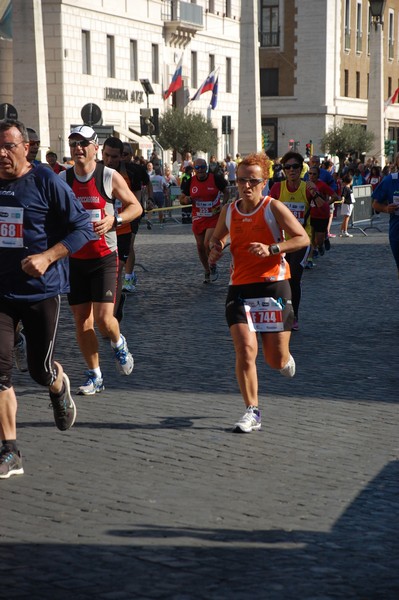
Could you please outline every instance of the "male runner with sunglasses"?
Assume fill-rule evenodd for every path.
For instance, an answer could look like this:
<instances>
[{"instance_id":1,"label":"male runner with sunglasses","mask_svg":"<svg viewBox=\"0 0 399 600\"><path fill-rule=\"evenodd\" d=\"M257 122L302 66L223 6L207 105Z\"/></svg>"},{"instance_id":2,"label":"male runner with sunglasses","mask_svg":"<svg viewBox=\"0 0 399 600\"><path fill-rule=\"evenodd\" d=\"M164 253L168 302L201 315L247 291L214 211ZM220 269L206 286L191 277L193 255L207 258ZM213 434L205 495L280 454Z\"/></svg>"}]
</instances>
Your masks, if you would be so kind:
<instances>
[{"instance_id":1,"label":"male runner with sunglasses","mask_svg":"<svg viewBox=\"0 0 399 600\"><path fill-rule=\"evenodd\" d=\"M96 240L85 245L81 250L70 257L70 291L68 298L75 321L77 340L88 368L86 382L79 387L78 394L93 395L103 390L104 386L99 360L99 346L94 326L96 324L102 336L110 339L118 369L122 375L130 375L133 369L134 362L124 337L120 331L119 324L113 313L116 291L118 264L116 228L124 223L130 222L141 215L142 207L122 176L115 170L96 162L98 147L97 135L91 127L83 125L73 129L69 137L69 144L74 167L61 173L59 177L63 178L71 187L78 199L89 213L92 225L97 236ZM115 198L121 201L122 211L115 217Z\"/></svg>"},{"instance_id":2,"label":"male runner with sunglasses","mask_svg":"<svg viewBox=\"0 0 399 600\"><path fill-rule=\"evenodd\" d=\"M274 183L270 190L270 196L284 202L305 229L311 238L310 213L310 204L312 200L318 204L324 203L324 199L319 198L317 188L314 182L301 180L301 173L303 165L303 156L299 153L291 151L285 154L281 160L285 174L286 180ZM310 249L310 245L286 256L286 259L290 265L291 275L290 283L292 295L292 301L295 317L292 328L295 332L299 329L298 318L299 308L301 296L301 280L303 272Z\"/></svg>"},{"instance_id":3,"label":"male runner with sunglasses","mask_svg":"<svg viewBox=\"0 0 399 600\"><path fill-rule=\"evenodd\" d=\"M218 272L216 264L210 267L208 261L209 247L209 243L217 223L222 204L221 197L223 193L223 204L227 203L228 197L227 189L228 182L222 175L207 172L207 163L203 158L199 158L194 161L194 175L188 180L184 180L181 185L182 194L179 198L181 205L192 204L192 230L196 240L199 259L205 270L204 283L206 284L216 281L218 277Z\"/></svg>"}]
</instances>

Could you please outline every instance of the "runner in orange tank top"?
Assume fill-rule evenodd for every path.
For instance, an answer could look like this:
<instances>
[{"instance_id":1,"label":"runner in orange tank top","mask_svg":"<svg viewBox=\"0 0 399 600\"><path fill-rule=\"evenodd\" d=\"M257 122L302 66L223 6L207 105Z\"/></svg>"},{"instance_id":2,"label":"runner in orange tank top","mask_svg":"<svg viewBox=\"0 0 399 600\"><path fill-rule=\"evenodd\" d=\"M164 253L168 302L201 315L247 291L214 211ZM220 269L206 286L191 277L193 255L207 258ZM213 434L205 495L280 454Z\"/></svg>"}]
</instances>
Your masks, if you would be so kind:
<instances>
[{"instance_id":1,"label":"runner in orange tank top","mask_svg":"<svg viewBox=\"0 0 399 600\"><path fill-rule=\"evenodd\" d=\"M237 169L237 179L239 198L234 203L223 207L210 243L209 263L213 264L218 261L229 235L231 244L231 275L226 304L226 317L235 348L237 381L246 406L246 413L234 425L233 431L248 433L261 429L261 417L258 405L258 381L256 363L258 348L257 334L259 333L265 362L272 368L278 369L283 376L293 377L295 373L295 362L288 349L294 315L291 300L291 291L289 283L290 271L285 255L306 247L309 243L309 238L305 230L292 213L283 203L261 195L269 174L270 161L264 153L255 153L247 156L241 161ZM284 239L283 229L290 238Z\"/></svg>"}]
</instances>

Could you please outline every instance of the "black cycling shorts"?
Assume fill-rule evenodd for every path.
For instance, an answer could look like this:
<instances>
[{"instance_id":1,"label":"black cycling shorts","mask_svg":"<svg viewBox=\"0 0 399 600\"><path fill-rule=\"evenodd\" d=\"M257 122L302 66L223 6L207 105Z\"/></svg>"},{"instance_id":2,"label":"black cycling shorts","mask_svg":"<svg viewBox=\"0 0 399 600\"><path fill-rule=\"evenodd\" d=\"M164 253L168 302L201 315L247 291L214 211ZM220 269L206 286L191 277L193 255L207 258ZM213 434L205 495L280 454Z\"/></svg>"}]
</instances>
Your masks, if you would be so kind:
<instances>
[{"instance_id":1,"label":"black cycling shorts","mask_svg":"<svg viewBox=\"0 0 399 600\"><path fill-rule=\"evenodd\" d=\"M292 326L294 319L294 314L291 301L291 288L288 279L282 281L250 284L229 286L226 301L225 315L229 327L235 324L242 323L247 323L247 319L244 305L246 299L255 298L271 297L277 299L282 299L284 307L283 312L284 331L291 331Z\"/></svg>"},{"instance_id":2,"label":"black cycling shorts","mask_svg":"<svg viewBox=\"0 0 399 600\"><path fill-rule=\"evenodd\" d=\"M118 270L118 256L116 251L103 257L92 259L82 259L70 258L70 292L68 295L68 301L70 305L76 305L91 302L115 302Z\"/></svg>"}]
</instances>

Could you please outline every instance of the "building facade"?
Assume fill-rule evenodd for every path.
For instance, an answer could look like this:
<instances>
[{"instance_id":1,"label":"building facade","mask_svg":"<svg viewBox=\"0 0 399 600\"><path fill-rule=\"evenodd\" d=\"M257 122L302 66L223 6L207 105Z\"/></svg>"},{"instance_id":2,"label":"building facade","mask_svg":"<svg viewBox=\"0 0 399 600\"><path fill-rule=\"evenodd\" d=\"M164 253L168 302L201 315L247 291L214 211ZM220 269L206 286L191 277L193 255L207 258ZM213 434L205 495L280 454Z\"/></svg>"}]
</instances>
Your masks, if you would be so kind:
<instances>
[{"instance_id":1,"label":"building facade","mask_svg":"<svg viewBox=\"0 0 399 600\"><path fill-rule=\"evenodd\" d=\"M240 66L240 0L224 0L185 2L178 0L12 0L12 39L0 39L0 104L9 103L16 108L20 119L40 132L42 157L50 146L60 156L69 155L68 135L72 125L81 123L83 106L95 120L97 110L88 111L88 104L101 109L101 118L96 121L102 138L107 137L110 128L124 140L130 141L138 153L146 154L154 147L151 138L141 135L140 110L147 108L162 112L172 105L203 113L211 122L218 135L218 156L223 157L227 151L237 152L239 74ZM214 69L219 75L218 103L214 110L210 109L211 92L201 95L199 101L189 102L197 89ZM165 101L162 95L169 85L182 55L183 87ZM231 132L222 135L222 118L225 114L230 117ZM148 80L151 92L147 94L142 80Z\"/></svg>"},{"instance_id":2,"label":"building facade","mask_svg":"<svg viewBox=\"0 0 399 600\"><path fill-rule=\"evenodd\" d=\"M262 125L267 151L274 156L281 156L294 144L301 153L305 155L306 144L311 142L316 153L321 154L320 140L331 127L345 123L357 123L367 126L369 80L377 74L370 72L370 51L369 44L371 20L368 0L259 0L260 78ZM383 97L388 100L399 86L399 0L387 0L384 12L383 39ZM384 113L385 137L397 141L399 132L399 103L389 103Z\"/></svg>"}]
</instances>

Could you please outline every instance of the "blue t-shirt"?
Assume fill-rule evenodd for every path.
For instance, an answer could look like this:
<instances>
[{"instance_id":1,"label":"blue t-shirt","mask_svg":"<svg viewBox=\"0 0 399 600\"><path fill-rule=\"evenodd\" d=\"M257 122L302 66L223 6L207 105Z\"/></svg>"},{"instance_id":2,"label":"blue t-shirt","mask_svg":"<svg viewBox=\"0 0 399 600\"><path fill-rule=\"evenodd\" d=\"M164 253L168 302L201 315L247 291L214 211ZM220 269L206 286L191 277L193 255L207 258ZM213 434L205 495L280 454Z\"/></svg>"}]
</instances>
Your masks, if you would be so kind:
<instances>
[{"instance_id":1,"label":"blue t-shirt","mask_svg":"<svg viewBox=\"0 0 399 600\"><path fill-rule=\"evenodd\" d=\"M29 255L41 254L59 242L63 243L70 253L75 252L88 242L96 237L93 231L88 213L77 200L71 189L51 169L44 167L35 167L21 177L12 180L0 179L0 297L7 299L35 302L69 291L68 259L61 259L50 265L43 276L36 278L25 273L21 267L21 260Z\"/></svg>"}]
</instances>

